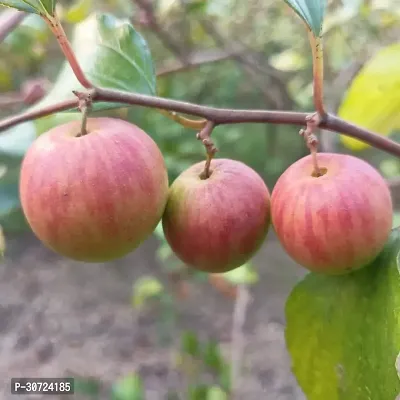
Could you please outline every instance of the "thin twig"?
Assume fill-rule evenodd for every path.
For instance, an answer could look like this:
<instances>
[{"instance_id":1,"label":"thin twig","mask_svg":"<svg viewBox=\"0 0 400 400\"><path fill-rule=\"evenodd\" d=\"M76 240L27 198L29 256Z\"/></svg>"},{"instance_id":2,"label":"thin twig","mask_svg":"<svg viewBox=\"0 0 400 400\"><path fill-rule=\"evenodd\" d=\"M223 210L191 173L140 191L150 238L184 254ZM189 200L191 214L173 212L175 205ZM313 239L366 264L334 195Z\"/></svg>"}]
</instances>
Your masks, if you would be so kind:
<instances>
[{"instance_id":1,"label":"thin twig","mask_svg":"<svg viewBox=\"0 0 400 400\"><path fill-rule=\"evenodd\" d=\"M58 17L55 15L53 16L44 16L43 18L50 28L52 32L56 38L64 55L67 60L77 79L82 86L88 89L93 87L93 85L88 79L82 69L75 55L75 53L70 42L69 41L65 32Z\"/></svg>"},{"instance_id":2,"label":"thin twig","mask_svg":"<svg viewBox=\"0 0 400 400\"><path fill-rule=\"evenodd\" d=\"M231 395L230 399L235 400L235 398L240 398L239 393L242 364L244 345L244 334L243 329L246 317L247 309L250 302L251 298L247 285L243 284L238 285L238 294L235 303L233 318L231 346Z\"/></svg>"},{"instance_id":3,"label":"thin twig","mask_svg":"<svg viewBox=\"0 0 400 400\"><path fill-rule=\"evenodd\" d=\"M145 14L147 25L151 30L157 37L165 47L171 51L181 62L183 65L187 65L188 61L187 57L184 53L182 48L177 44L175 40L168 31L161 26L157 20L151 0L133 0L141 9Z\"/></svg>"},{"instance_id":4,"label":"thin twig","mask_svg":"<svg viewBox=\"0 0 400 400\"><path fill-rule=\"evenodd\" d=\"M91 89L92 102L100 102L105 101L173 111L203 118L213 122L217 125L226 124L251 123L266 123L302 126L306 125L306 118L311 113L283 111L228 109L204 106L165 98L102 88ZM400 144L386 137L369 130L346 121L332 114L327 114L319 127L331 131L340 133L358 139L390 154L400 157ZM0 132L10 127L23 122L39 118L61 111L77 109L77 99L71 99L48 106L42 109L25 112L0 121Z\"/></svg>"},{"instance_id":5,"label":"thin twig","mask_svg":"<svg viewBox=\"0 0 400 400\"><path fill-rule=\"evenodd\" d=\"M283 81L278 71L268 64L265 65L265 68L260 67L257 62L254 62L253 57L250 51L245 51L242 46L238 47L236 42L231 42L225 38L223 36L218 30L213 23L205 19L200 19L199 22L207 33L219 47L224 49L232 53L232 58L241 65L242 69L246 73L257 89L261 91L265 99L268 99L269 103L275 105L277 109L287 106L291 106L292 102L287 93L286 82ZM266 76L270 77L272 81L276 86L278 90L272 91L270 85L264 83L265 77Z\"/></svg>"},{"instance_id":6,"label":"thin twig","mask_svg":"<svg viewBox=\"0 0 400 400\"><path fill-rule=\"evenodd\" d=\"M27 121L33 120L47 116L58 112L76 109L78 105L75 99L68 100L53 104L44 108L40 109L23 112L4 119L0 121L0 132L5 130L11 127Z\"/></svg>"},{"instance_id":7,"label":"thin twig","mask_svg":"<svg viewBox=\"0 0 400 400\"><path fill-rule=\"evenodd\" d=\"M347 89L363 65L365 61L357 59L357 61L352 62L348 67L341 70L340 72L330 84L329 95L325 101L325 105L327 110L336 114L338 110L343 97L343 94ZM335 152L337 147L335 137L324 130L321 130L320 135L320 150L324 152Z\"/></svg>"},{"instance_id":8,"label":"thin twig","mask_svg":"<svg viewBox=\"0 0 400 400\"><path fill-rule=\"evenodd\" d=\"M167 62L157 69L157 77L163 77L175 73L182 72L207 64L219 62L227 60L233 57L233 54L229 52L219 51L199 51L189 56L186 64L182 64L182 63L178 61Z\"/></svg>"},{"instance_id":9,"label":"thin twig","mask_svg":"<svg viewBox=\"0 0 400 400\"><path fill-rule=\"evenodd\" d=\"M324 104L323 93L323 87L324 83L323 79L324 75L323 48L323 42L322 37L315 37L311 30L308 31L309 37L309 41L312 49L313 63L313 95L315 108L318 113L322 118L326 113Z\"/></svg>"},{"instance_id":10,"label":"thin twig","mask_svg":"<svg viewBox=\"0 0 400 400\"><path fill-rule=\"evenodd\" d=\"M23 103L23 99L22 95L18 92L8 92L10 93L1 94L0 97L0 106L1 108L5 108L14 107Z\"/></svg>"},{"instance_id":11,"label":"thin twig","mask_svg":"<svg viewBox=\"0 0 400 400\"><path fill-rule=\"evenodd\" d=\"M23 20L27 15L26 13L12 9L7 9L0 14L0 42L2 42L8 34L14 30Z\"/></svg>"}]
</instances>

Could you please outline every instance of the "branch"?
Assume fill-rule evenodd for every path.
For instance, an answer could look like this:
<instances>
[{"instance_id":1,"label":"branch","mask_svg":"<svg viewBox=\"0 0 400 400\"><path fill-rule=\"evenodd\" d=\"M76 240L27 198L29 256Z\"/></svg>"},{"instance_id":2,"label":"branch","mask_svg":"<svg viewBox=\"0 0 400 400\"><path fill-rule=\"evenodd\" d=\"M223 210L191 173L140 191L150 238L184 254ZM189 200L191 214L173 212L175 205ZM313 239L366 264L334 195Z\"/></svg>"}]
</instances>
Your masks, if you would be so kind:
<instances>
[{"instance_id":1,"label":"branch","mask_svg":"<svg viewBox=\"0 0 400 400\"><path fill-rule=\"evenodd\" d=\"M326 114L323 97L323 87L324 83L323 78L324 74L323 51L323 44L322 37L315 37L310 29L308 32L309 37L309 41L312 49L313 67L313 95L314 103L316 110L322 119Z\"/></svg>"},{"instance_id":2,"label":"branch","mask_svg":"<svg viewBox=\"0 0 400 400\"><path fill-rule=\"evenodd\" d=\"M78 100L74 99L71 99L48 106L42 109L29 111L20 113L10 117L4 119L0 121L0 132L18 124L43 117L59 112L73 109L77 109L78 105Z\"/></svg>"},{"instance_id":3,"label":"branch","mask_svg":"<svg viewBox=\"0 0 400 400\"><path fill-rule=\"evenodd\" d=\"M0 42L2 42L8 34L14 30L23 20L27 15L26 13L11 9L5 11L1 13L0 18Z\"/></svg>"},{"instance_id":4,"label":"branch","mask_svg":"<svg viewBox=\"0 0 400 400\"><path fill-rule=\"evenodd\" d=\"M219 47L224 48L232 54L232 58L238 62L244 71L249 77L253 83L254 86L260 90L264 97L266 99L278 109L287 105L291 106L292 102L287 93L286 84L282 79L278 71L268 64L264 68L260 67L258 63L254 61L254 57L251 51L244 48L244 46L238 46L237 42L229 42L210 21L204 19L198 20L203 27L203 28ZM270 84L264 82L265 80L265 76L269 76L276 85L278 90L273 91Z\"/></svg>"},{"instance_id":5,"label":"branch","mask_svg":"<svg viewBox=\"0 0 400 400\"><path fill-rule=\"evenodd\" d=\"M243 328L245 321L248 306L251 299L250 294L246 285L238 285L238 295L236 299L233 317L233 321L231 345L231 388L231 399L239 398L239 393L242 361L244 346L244 335Z\"/></svg>"},{"instance_id":6,"label":"branch","mask_svg":"<svg viewBox=\"0 0 400 400\"><path fill-rule=\"evenodd\" d=\"M150 0L134 0L134 3L136 3L144 13L146 19L147 25L157 37L165 47L169 49L177 58L179 58L183 65L188 65L188 60L186 56L180 46L176 43L174 39L167 30L163 29L159 23L155 15L153 6Z\"/></svg>"},{"instance_id":7,"label":"branch","mask_svg":"<svg viewBox=\"0 0 400 400\"><path fill-rule=\"evenodd\" d=\"M46 16L42 16L44 20L47 24L56 38L62 51L64 55L75 75L77 79L82 86L88 89L93 87L92 83L88 79L82 69L77 59L70 43L64 30L58 17L55 15L50 17Z\"/></svg>"},{"instance_id":8,"label":"branch","mask_svg":"<svg viewBox=\"0 0 400 400\"><path fill-rule=\"evenodd\" d=\"M8 92L10 93L1 94L0 97L0 108L11 108L21 104L23 101L22 95L18 92Z\"/></svg>"},{"instance_id":9,"label":"branch","mask_svg":"<svg viewBox=\"0 0 400 400\"><path fill-rule=\"evenodd\" d=\"M342 69L335 79L331 82L329 90L329 96L325 102L327 110L329 110L335 113L338 111L341 102L343 97L343 93L347 90L349 86L359 71L363 67L364 61L357 60L353 62L346 68ZM320 134L320 147L322 151L327 152L336 152L336 142L334 137L324 130L322 130Z\"/></svg>"},{"instance_id":10,"label":"branch","mask_svg":"<svg viewBox=\"0 0 400 400\"><path fill-rule=\"evenodd\" d=\"M172 99L127 92L103 88L94 88L89 92L94 103L105 101L139 106L178 112L195 116L211 121L216 125L246 123L266 123L305 126L310 113L285 111L229 109L204 106ZM390 154L400 157L400 144L386 137L346 121L332 114L327 114L319 126L320 128L339 133L358 139ZM27 121L43 117L54 113L78 108L78 103L77 99L70 99L47 107L43 109L30 111L13 116L0 121L0 132L14 125Z\"/></svg>"},{"instance_id":11,"label":"branch","mask_svg":"<svg viewBox=\"0 0 400 400\"><path fill-rule=\"evenodd\" d=\"M232 58L233 54L228 52L218 51L200 51L195 53L188 58L187 64L183 64L179 62L175 62L167 63L159 68L157 72L157 76L159 77L167 75L174 73L181 72L200 66L206 64L218 62L226 60Z\"/></svg>"}]
</instances>

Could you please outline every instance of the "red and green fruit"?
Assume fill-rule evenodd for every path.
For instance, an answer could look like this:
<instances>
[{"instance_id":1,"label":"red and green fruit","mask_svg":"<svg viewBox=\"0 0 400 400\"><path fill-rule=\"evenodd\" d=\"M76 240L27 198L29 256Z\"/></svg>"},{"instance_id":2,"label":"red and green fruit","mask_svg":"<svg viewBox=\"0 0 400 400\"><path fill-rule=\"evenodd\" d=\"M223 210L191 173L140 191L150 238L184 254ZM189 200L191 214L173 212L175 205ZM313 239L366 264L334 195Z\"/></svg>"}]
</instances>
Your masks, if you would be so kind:
<instances>
[{"instance_id":1,"label":"red and green fruit","mask_svg":"<svg viewBox=\"0 0 400 400\"><path fill-rule=\"evenodd\" d=\"M279 239L287 253L302 266L312 271L329 274L340 274L359 269L375 259L383 248L390 234L393 214L391 194L385 181L375 168L366 162L353 156L338 154L321 153L316 156L323 175L316 178L313 173L314 169L311 155L304 157L293 164L281 175L272 192L271 201L272 223Z\"/></svg>"},{"instance_id":2,"label":"red and green fruit","mask_svg":"<svg viewBox=\"0 0 400 400\"><path fill-rule=\"evenodd\" d=\"M167 241L176 255L189 266L202 271L213 273L223 273L241 266L250 259L258 249L266 237L270 222L270 196L269 191L262 178L251 168L240 162L227 159L216 159L211 162L210 176L204 180L202 173L205 166L205 161L195 164L181 174L173 183L170 188L168 201L163 218L163 228Z\"/></svg>"},{"instance_id":3,"label":"red and green fruit","mask_svg":"<svg viewBox=\"0 0 400 400\"><path fill-rule=\"evenodd\" d=\"M90 262L103 262L122 257L133 250L151 234L161 218L167 201L168 191L168 175L162 154L153 139L138 127L123 120L108 118L89 118L87 122L87 135L80 136L80 121L73 121L56 127L38 137L28 151L22 163L20 178L20 195L22 207L27 220L33 231L43 243L60 254L75 260Z\"/></svg>"}]
</instances>

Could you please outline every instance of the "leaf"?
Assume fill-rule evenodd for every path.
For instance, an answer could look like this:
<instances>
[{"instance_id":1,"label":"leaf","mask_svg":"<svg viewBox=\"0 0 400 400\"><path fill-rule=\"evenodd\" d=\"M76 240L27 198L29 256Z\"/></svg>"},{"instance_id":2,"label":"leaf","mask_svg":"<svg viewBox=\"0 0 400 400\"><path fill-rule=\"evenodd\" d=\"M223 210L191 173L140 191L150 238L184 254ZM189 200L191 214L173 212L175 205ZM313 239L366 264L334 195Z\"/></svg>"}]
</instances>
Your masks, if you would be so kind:
<instances>
[{"instance_id":1,"label":"leaf","mask_svg":"<svg viewBox=\"0 0 400 400\"><path fill-rule=\"evenodd\" d=\"M112 400L145 400L144 394L144 390L141 378L135 374L131 374L121 380L117 382L113 385L112 394Z\"/></svg>"},{"instance_id":2,"label":"leaf","mask_svg":"<svg viewBox=\"0 0 400 400\"><path fill-rule=\"evenodd\" d=\"M359 72L353 81L340 106L338 112L339 117L386 136L400 128L400 42L386 47L382 49L368 62L364 66ZM341 136L341 141L345 147L355 151L367 149L371 146L356 139L345 136Z\"/></svg>"},{"instance_id":3,"label":"leaf","mask_svg":"<svg viewBox=\"0 0 400 400\"><path fill-rule=\"evenodd\" d=\"M56 4L56 0L0 0L0 5L17 9L18 10L30 13L50 15L54 14Z\"/></svg>"},{"instance_id":4,"label":"leaf","mask_svg":"<svg viewBox=\"0 0 400 400\"><path fill-rule=\"evenodd\" d=\"M240 267L230 271L223 274L223 277L232 283L237 285L240 284L253 284L257 282L259 278L257 272L253 268L251 264L247 263Z\"/></svg>"},{"instance_id":5,"label":"leaf","mask_svg":"<svg viewBox=\"0 0 400 400\"><path fill-rule=\"evenodd\" d=\"M182 351L191 356L195 357L199 355L200 351L200 344L197 336L195 332L189 331L187 331L182 333L181 340L181 347Z\"/></svg>"},{"instance_id":6,"label":"leaf","mask_svg":"<svg viewBox=\"0 0 400 400\"><path fill-rule=\"evenodd\" d=\"M226 393L218 386L213 386L209 388L207 395L207 400L228 400L228 397Z\"/></svg>"},{"instance_id":7,"label":"leaf","mask_svg":"<svg viewBox=\"0 0 400 400\"><path fill-rule=\"evenodd\" d=\"M222 373L224 366L224 360L219 347L218 343L210 339L205 346L203 354L203 361L205 365L213 370L218 373Z\"/></svg>"},{"instance_id":8,"label":"leaf","mask_svg":"<svg viewBox=\"0 0 400 400\"><path fill-rule=\"evenodd\" d=\"M270 57L270 64L275 68L282 71L289 71L294 72L303 69L307 67L307 60L305 57L305 55L298 51L291 49L289 49L275 54Z\"/></svg>"},{"instance_id":9,"label":"leaf","mask_svg":"<svg viewBox=\"0 0 400 400\"><path fill-rule=\"evenodd\" d=\"M156 94L156 75L149 48L144 38L133 28L128 19L119 19L109 14L93 14L75 27L72 44L75 54L83 70L91 82L96 86L121 90L128 92L136 92L152 95ZM83 90L67 62L65 62L50 92L31 109L39 109L59 101L75 98L71 90ZM104 110L122 107L121 103L94 103L93 110Z\"/></svg>"},{"instance_id":10,"label":"leaf","mask_svg":"<svg viewBox=\"0 0 400 400\"><path fill-rule=\"evenodd\" d=\"M322 26L323 21L326 7L327 0L284 0L303 20L309 28L313 33L315 37L321 36Z\"/></svg>"},{"instance_id":11,"label":"leaf","mask_svg":"<svg viewBox=\"0 0 400 400\"><path fill-rule=\"evenodd\" d=\"M166 243L162 243L158 248L156 254L157 254L157 258L162 262L166 262L173 254L173 252L169 245Z\"/></svg>"},{"instance_id":12,"label":"leaf","mask_svg":"<svg viewBox=\"0 0 400 400\"><path fill-rule=\"evenodd\" d=\"M0 180L0 221L6 216L12 212L20 208L18 181L14 182L9 182L5 179Z\"/></svg>"},{"instance_id":13,"label":"leaf","mask_svg":"<svg viewBox=\"0 0 400 400\"><path fill-rule=\"evenodd\" d=\"M1 133L0 138L0 156L4 157L5 155L9 156L22 158L30 146L36 138L36 132L35 127L33 122L30 121L19 124L14 128Z\"/></svg>"},{"instance_id":14,"label":"leaf","mask_svg":"<svg viewBox=\"0 0 400 400\"><path fill-rule=\"evenodd\" d=\"M89 396L92 398L97 399L100 394L101 390L101 384L99 380L95 378L85 377L75 377L74 380L74 386L75 394L79 394L87 396Z\"/></svg>"},{"instance_id":15,"label":"leaf","mask_svg":"<svg viewBox=\"0 0 400 400\"><path fill-rule=\"evenodd\" d=\"M380 163L379 168L383 175L388 178L392 178L398 176L400 173L400 163L398 159L396 158L388 158L390 159L385 159Z\"/></svg>"},{"instance_id":16,"label":"leaf","mask_svg":"<svg viewBox=\"0 0 400 400\"><path fill-rule=\"evenodd\" d=\"M400 283L397 257L400 249L400 230L395 229L380 256L368 266L352 274L336 277L322 275L311 273L295 287L288 299L286 306L286 343L292 359L293 371L302 389L309 400L367 400L394 400L400 391L400 382L394 365L400 349L400 320L397 313L400 308Z\"/></svg>"},{"instance_id":17,"label":"leaf","mask_svg":"<svg viewBox=\"0 0 400 400\"><path fill-rule=\"evenodd\" d=\"M393 218L392 227L395 228L400 227L400 212L394 212L393 214Z\"/></svg>"},{"instance_id":18,"label":"leaf","mask_svg":"<svg viewBox=\"0 0 400 400\"><path fill-rule=\"evenodd\" d=\"M198 384L200 385L190 385L188 389L188 400L203 400L207 398L208 388L207 386L203 384Z\"/></svg>"},{"instance_id":19,"label":"leaf","mask_svg":"<svg viewBox=\"0 0 400 400\"><path fill-rule=\"evenodd\" d=\"M78 23L87 18L90 13L92 6L93 0L77 0L66 12L65 17L64 15L65 20L69 23Z\"/></svg>"},{"instance_id":20,"label":"leaf","mask_svg":"<svg viewBox=\"0 0 400 400\"><path fill-rule=\"evenodd\" d=\"M147 276L138 279L133 286L133 293L132 304L134 308L139 308L150 298L160 295L164 289L162 283L157 279L151 276Z\"/></svg>"},{"instance_id":21,"label":"leaf","mask_svg":"<svg viewBox=\"0 0 400 400\"><path fill-rule=\"evenodd\" d=\"M4 254L6 247L5 239L1 225L0 226L0 258L1 260L4 256Z\"/></svg>"}]
</instances>

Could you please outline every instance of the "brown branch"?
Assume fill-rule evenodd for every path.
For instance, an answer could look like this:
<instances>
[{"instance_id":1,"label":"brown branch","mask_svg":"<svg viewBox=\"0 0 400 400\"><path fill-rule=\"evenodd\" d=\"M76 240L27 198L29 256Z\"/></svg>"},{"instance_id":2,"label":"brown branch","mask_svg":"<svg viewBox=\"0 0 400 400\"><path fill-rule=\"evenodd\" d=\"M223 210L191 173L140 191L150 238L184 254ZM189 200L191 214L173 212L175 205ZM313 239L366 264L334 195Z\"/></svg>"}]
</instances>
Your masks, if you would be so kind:
<instances>
[{"instance_id":1,"label":"brown branch","mask_svg":"<svg viewBox=\"0 0 400 400\"><path fill-rule=\"evenodd\" d=\"M126 92L103 88L94 88L89 92L94 103L105 101L139 106L178 112L195 116L211 121L216 125L246 123L265 123L304 126L310 113L284 111L227 109L205 106L166 98ZM319 127L327 130L341 133L358 139L390 154L400 157L400 144L386 137L346 121L332 114L327 114ZM77 109L78 103L75 99L65 101L54 104L43 109L30 111L13 116L0 121L0 132L14 125L65 110Z\"/></svg>"},{"instance_id":2,"label":"brown branch","mask_svg":"<svg viewBox=\"0 0 400 400\"><path fill-rule=\"evenodd\" d=\"M27 15L26 13L12 9L8 9L0 14L0 42L2 42L8 34L14 30L23 20Z\"/></svg>"},{"instance_id":3,"label":"brown branch","mask_svg":"<svg viewBox=\"0 0 400 400\"><path fill-rule=\"evenodd\" d=\"M254 61L254 57L250 50L245 50L243 44L239 47L236 42L231 42L225 38L223 36L214 25L214 24L207 20L201 18L200 22L203 28L219 47L225 49L231 53L234 60L236 60L253 83L253 85L261 91L265 99L269 100L270 104L274 105L277 109L282 108L286 105L291 106L292 101L287 92L286 83L281 78L279 71L275 70L272 66L266 64L265 68L260 67L258 63ZM265 76L269 76L278 89L279 90L271 91L271 85L265 84Z\"/></svg>"},{"instance_id":4,"label":"brown branch","mask_svg":"<svg viewBox=\"0 0 400 400\"><path fill-rule=\"evenodd\" d=\"M200 51L190 56L186 64L182 64L181 62L173 62L167 63L159 68L157 72L157 76L160 77L174 73L181 72L206 64L224 61L228 59L233 57L232 53L220 51L212 51Z\"/></svg>"},{"instance_id":5,"label":"brown branch","mask_svg":"<svg viewBox=\"0 0 400 400\"><path fill-rule=\"evenodd\" d=\"M45 16L43 17L53 34L56 38L63 53L71 68L80 84L84 87L88 89L93 87L92 83L88 80L77 59L70 43L58 17L56 15L52 16Z\"/></svg>"},{"instance_id":6,"label":"brown branch","mask_svg":"<svg viewBox=\"0 0 400 400\"><path fill-rule=\"evenodd\" d=\"M240 398L240 388L242 372L241 372L245 345L244 334L243 330L246 318L248 307L252 299L248 287L244 284L238 285L238 293L235 303L233 317L231 347L231 383L232 385L230 394L232 400Z\"/></svg>"},{"instance_id":7,"label":"brown branch","mask_svg":"<svg viewBox=\"0 0 400 400\"><path fill-rule=\"evenodd\" d=\"M363 65L365 60L361 62L359 59L353 62L346 68L342 69L335 79L331 82L329 90L329 95L325 101L326 109L336 114L338 110L343 97L343 94L347 89ZM336 152L336 141L334 137L324 130L321 130L320 137L320 149L324 152Z\"/></svg>"},{"instance_id":8,"label":"brown branch","mask_svg":"<svg viewBox=\"0 0 400 400\"><path fill-rule=\"evenodd\" d=\"M5 130L11 127L27 121L33 120L53 114L59 112L73 109L77 109L78 101L74 99L69 100L53 104L42 109L29 111L20 113L10 117L4 119L0 121L0 132Z\"/></svg>"},{"instance_id":9,"label":"brown branch","mask_svg":"<svg viewBox=\"0 0 400 400\"><path fill-rule=\"evenodd\" d=\"M0 97L0 107L3 108L11 108L19 105L23 103L23 99L22 95L18 92L7 92L9 93L1 94Z\"/></svg>"},{"instance_id":10,"label":"brown branch","mask_svg":"<svg viewBox=\"0 0 400 400\"><path fill-rule=\"evenodd\" d=\"M155 15L153 6L150 0L133 0L140 8L144 14L146 20L146 24L152 31L166 48L170 50L175 56L179 58L183 65L186 65L188 62L187 56L183 53L183 49L177 44L175 40L170 34L167 30L163 29L159 23Z\"/></svg>"}]
</instances>

